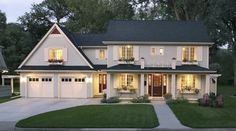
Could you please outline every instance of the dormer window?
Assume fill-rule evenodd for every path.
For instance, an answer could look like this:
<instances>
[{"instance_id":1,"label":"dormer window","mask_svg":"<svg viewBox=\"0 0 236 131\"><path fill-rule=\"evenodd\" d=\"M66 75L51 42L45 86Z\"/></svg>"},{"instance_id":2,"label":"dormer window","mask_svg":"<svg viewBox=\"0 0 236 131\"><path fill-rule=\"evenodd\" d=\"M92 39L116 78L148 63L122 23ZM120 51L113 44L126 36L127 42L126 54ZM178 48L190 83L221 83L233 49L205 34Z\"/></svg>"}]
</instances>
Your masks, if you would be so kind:
<instances>
[{"instance_id":1,"label":"dormer window","mask_svg":"<svg viewBox=\"0 0 236 131\"><path fill-rule=\"evenodd\" d=\"M133 48L134 47L129 45L127 46L121 46L119 52L119 61L134 61Z\"/></svg>"},{"instance_id":2,"label":"dormer window","mask_svg":"<svg viewBox=\"0 0 236 131\"><path fill-rule=\"evenodd\" d=\"M48 61L51 63L62 63L63 61L63 49L59 48L52 48L54 49L49 49L49 55L48 59L49 57Z\"/></svg>"},{"instance_id":3,"label":"dormer window","mask_svg":"<svg viewBox=\"0 0 236 131\"><path fill-rule=\"evenodd\" d=\"M192 63L197 62L196 57L196 49L193 47L183 47L182 50L182 61L185 62L191 62Z\"/></svg>"}]
</instances>

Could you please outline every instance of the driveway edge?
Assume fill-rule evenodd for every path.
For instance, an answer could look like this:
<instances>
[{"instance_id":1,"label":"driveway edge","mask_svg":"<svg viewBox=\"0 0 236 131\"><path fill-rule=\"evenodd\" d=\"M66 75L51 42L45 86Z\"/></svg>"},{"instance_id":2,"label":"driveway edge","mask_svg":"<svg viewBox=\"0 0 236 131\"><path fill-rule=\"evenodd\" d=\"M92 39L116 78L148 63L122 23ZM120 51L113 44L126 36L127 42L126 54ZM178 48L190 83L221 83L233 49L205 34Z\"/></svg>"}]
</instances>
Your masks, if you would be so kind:
<instances>
[{"instance_id":1,"label":"driveway edge","mask_svg":"<svg viewBox=\"0 0 236 131\"><path fill-rule=\"evenodd\" d=\"M54 130L61 131L119 131L117 130L122 131L203 131L201 130L208 131L235 131L236 129L234 128L205 128L191 129L193 128L185 129L175 129L159 128L152 128L148 129L142 128L22 128L16 127L15 126L14 131L56 131Z\"/></svg>"}]
</instances>

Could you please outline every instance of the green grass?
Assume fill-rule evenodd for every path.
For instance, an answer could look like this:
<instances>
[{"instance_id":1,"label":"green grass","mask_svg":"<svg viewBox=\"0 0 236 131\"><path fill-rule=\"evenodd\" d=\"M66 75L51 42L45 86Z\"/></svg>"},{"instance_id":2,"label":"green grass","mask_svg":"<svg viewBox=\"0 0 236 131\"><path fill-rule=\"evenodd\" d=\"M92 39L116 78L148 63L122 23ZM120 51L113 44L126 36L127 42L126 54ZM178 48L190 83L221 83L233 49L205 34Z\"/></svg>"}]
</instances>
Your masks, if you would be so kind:
<instances>
[{"instance_id":1,"label":"green grass","mask_svg":"<svg viewBox=\"0 0 236 131\"><path fill-rule=\"evenodd\" d=\"M16 125L17 127L32 128L153 128L159 125L154 109L152 105L143 104L139 104L121 105L96 105L80 106L61 110L55 111L50 112L38 115L19 121Z\"/></svg>"},{"instance_id":2,"label":"green grass","mask_svg":"<svg viewBox=\"0 0 236 131\"><path fill-rule=\"evenodd\" d=\"M176 115L181 122L183 124L190 127L195 128L235 128L236 126L236 96L232 97L236 92L236 88L229 86L220 86L219 85L218 90L220 94L223 94L224 98L224 102L225 104L224 108L218 108L204 107L198 106L198 104L187 103L175 104L171 104L169 105L172 110Z\"/></svg>"},{"instance_id":3,"label":"green grass","mask_svg":"<svg viewBox=\"0 0 236 131\"><path fill-rule=\"evenodd\" d=\"M19 96L13 96L15 97L9 96L7 97L0 97L0 103L8 102L9 101L19 98Z\"/></svg>"}]
</instances>

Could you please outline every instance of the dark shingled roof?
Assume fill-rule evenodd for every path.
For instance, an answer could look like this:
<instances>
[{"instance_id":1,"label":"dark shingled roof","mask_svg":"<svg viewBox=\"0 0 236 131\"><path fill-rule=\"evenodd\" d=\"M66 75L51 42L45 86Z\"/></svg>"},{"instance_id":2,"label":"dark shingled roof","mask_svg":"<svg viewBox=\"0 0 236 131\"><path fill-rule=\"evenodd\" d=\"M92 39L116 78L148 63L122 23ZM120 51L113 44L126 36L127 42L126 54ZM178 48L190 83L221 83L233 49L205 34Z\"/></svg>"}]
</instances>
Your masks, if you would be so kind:
<instances>
[{"instance_id":1,"label":"dark shingled roof","mask_svg":"<svg viewBox=\"0 0 236 131\"><path fill-rule=\"evenodd\" d=\"M203 23L198 21L174 21L154 20L114 20L109 22L106 33L94 34L77 34L67 31L65 28L61 27L66 34L69 38L71 40L79 46L105 46L102 41L123 41L128 42L126 41L145 42L212 42L208 35L207 30ZM129 44L134 44L133 42Z\"/></svg>"},{"instance_id":2,"label":"dark shingled roof","mask_svg":"<svg viewBox=\"0 0 236 131\"><path fill-rule=\"evenodd\" d=\"M217 72L206 68L195 65L188 65L176 66L176 69L172 69L171 67L146 67L143 69L141 69L140 65L124 64L121 64L117 65L110 67L105 70L110 71L164 71L179 72L179 71L183 72L185 71L190 73L193 72L209 72L214 73Z\"/></svg>"},{"instance_id":3,"label":"dark shingled roof","mask_svg":"<svg viewBox=\"0 0 236 131\"><path fill-rule=\"evenodd\" d=\"M107 31L107 36L105 41L139 41L158 42L212 42L208 35L207 30L203 23L204 22L190 21L173 21L153 20L120 20L116 21L110 21L109 24Z\"/></svg>"}]
</instances>

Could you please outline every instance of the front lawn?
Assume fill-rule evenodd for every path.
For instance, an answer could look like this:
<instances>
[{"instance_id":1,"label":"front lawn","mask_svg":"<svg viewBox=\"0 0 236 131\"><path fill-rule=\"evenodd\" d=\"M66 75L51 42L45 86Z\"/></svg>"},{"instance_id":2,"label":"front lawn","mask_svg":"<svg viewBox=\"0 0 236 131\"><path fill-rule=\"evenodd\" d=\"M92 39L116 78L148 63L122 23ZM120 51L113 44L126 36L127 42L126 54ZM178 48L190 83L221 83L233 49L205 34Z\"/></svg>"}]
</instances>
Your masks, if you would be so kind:
<instances>
[{"instance_id":1,"label":"front lawn","mask_svg":"<svg viewBox=\"0 0 236 131\"><path fill-rule=\"evenodd\" d=\"M10 96L6 97L0 97L0 103L8 102L9 101L19 98L19 96L15 96L11 97L13 96Z\"/></svg>"},{"instance_id":2,"label":"front lawn","mask_svg":"<svg viewBox=\"0 0 236 131\"><path fill-rule=\"evenodd\" d=\"M159 125L154 109L152 105L143 104L139 104L121 105L96 105L80 106L61 110L55 111L50 112L38 115L19 121L16 125L17 127L32 128L153 128Z\"/></svg>"},{"instance_id":3,"label":"front lawn","mask_svg":"<svg viewBox=\"0 0 236 131\"><path fill-rule=\"evenodd\" d=\"M223 94L224 98L225 105L224 108L218 108L204 107L198 106L198 104L185 103L175 104L169 104L169 105L172 110L176 115L181 122L183 124L190 127L197 128L235 128L236 126L236 96L232 96L236 93L236 88L229 86L219 86L218 90L220 94Z\"/></svg>"}]
</instances>

